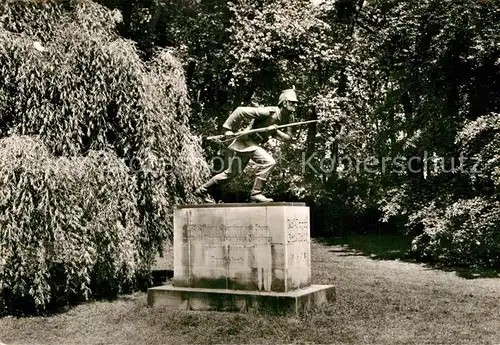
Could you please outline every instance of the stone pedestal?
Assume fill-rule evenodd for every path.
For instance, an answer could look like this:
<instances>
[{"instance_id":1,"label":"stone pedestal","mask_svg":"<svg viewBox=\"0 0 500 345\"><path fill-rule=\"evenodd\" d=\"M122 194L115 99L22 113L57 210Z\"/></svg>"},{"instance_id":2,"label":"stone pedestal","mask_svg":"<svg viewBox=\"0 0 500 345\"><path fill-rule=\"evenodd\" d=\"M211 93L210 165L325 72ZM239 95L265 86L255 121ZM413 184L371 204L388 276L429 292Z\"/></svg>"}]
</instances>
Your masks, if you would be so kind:
<instances>
[{"instance_id":1,"label":"stone pedestal","mask_svg":"<svg viewBox=\"0 0 500 345\"><path fill-rule=\"evenodd\" d=\"M297 311L334 299L334 288L330 286L311 286L309 207L299 203L269 203L265 204L213 204L182 206L175 210L174 219L174 272L173 285L148 289L148 305L165 305L176 308L206 310L226 310L273 309L277 312Z\"/></svg>"}]
</instances>

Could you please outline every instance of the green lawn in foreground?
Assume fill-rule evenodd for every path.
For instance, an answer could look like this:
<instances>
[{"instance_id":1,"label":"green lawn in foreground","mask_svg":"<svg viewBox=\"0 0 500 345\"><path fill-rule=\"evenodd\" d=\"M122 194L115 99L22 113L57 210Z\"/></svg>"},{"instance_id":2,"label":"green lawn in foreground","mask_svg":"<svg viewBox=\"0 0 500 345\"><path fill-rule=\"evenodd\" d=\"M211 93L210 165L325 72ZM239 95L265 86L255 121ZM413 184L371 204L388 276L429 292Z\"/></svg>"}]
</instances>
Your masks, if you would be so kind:
<instances>
[{"instance_id":1,"label":"green lawn in foreground","mask_svg":"<svg viewBox=\"0 0 500 345\"><path fill-rule=\"evenodd\" d=\"M360 249L352 250L350 245L314 243L312 245L312 264L313 282L317 284L334 284L337 288L337 302L300 317L279 317L267 315L209 312L176 311L146 307L146 295L142 293L124 297L114 302L98 302L83 304L64 313L48 317L0 319L0 341L9 344L142 344L214 344L218 343L261 344L301 344L305 343L328 344L500 344L500 279L491 278L465 279L455 273L431 269L424 265L398 261L374 260Z\"/></svg>"}]
</instances>

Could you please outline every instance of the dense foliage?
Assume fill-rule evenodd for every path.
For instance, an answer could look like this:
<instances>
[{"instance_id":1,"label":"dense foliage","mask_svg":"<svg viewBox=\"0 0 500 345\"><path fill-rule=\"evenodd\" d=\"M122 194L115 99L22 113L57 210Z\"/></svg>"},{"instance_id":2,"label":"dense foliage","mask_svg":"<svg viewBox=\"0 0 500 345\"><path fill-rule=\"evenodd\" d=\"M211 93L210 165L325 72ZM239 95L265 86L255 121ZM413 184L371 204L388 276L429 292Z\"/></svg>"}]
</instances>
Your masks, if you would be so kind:
<instances>
[{"instance_id":1,"label":"dense foliage","mask_svg":"<svg viewBox=\"0 0 500 345\"><path fill-rule=\"evenodd\" d=\"M115 294L134 284L136 278L148 273L150 261L147 234L141 227L137 205L137 182L126 166L112 151L90 151L86 157L53 157L41 140L28 137L11 136L0 140L1 203L0 214L0 295L6 311L15 312L17 308L36 307L42 311L48 305L88 298L92 296Z\"/></svg>"},{"instance_id":2,"label":"dense foliage","mask_svg":"<svg viewBox=\"0 0 500 345\"><path fill-rule=\"evenodd\" d=\"M405 222L407 229L417 234L413 248L415 254L429 256L436 260L443 259L449 263L499 265L497 240L499 232L496 225L497 195L495 184L496 158L499 147L495 139L498 130L496 113L500 106L499 24L500 14L498 3L491 1L424 1L417 4L378 2L373 3L374 8L366 7L373 13L378 10L383 30L366 34L370 41L366 47L375 46L376 50L368 53L376 57L381 74L392 87L391 92L384 95L386 101L382 121L380 142L392 143L384 147L407 157L415 157L403 181L399 179L389 188L385 183L382 205L386 221L394 217Z\"/></svg>"},{"instance_id":3,"label":"dense foliage","mask_svg":"<svg viewBox=\"0 0 500 345\"><path fill-rule=\"evenodd\" d=\"M133 251L145 250L135 262L141 267L171 230L170 207L181 201L194 201L190 191L207 176L208 166L203 158L225 154L221 147L208 143L202 148L190 129L200 135L215 134L231 110L240 105L275 105L280 90L295 85L301 102L295 120L322 119L323 123L296 129L296 143L283 146L271 141L268 148L279 161L267 189L278 200L306 200L313 209L314 234L338 235L346 231L364 231L369 220L379 229L382 225L414 235L412 251L416 257L470 265L499 266L498 204L500 132L500 8L497 0L444 0L404 1L386 0L288 1L154 0L150 1L128 0L65 1L55 5L38 2L9 0L0 6L0 79L0 136L37 135L37 141L14 136L9 145L23 145L45 153L35 156L22 174L71 163L83 170L60 178L71 186L75 176L105 173L90 172L98 157L106 156L121 173L120 190L135 187L133 197L118 193L115 200L126 200L137 207L130 210L140 241ZM223 189L231 195L249 190L252 178L249 173ZM4 206L4 215L18 215L17 202ZM120 273L126 275L137 271L127 266ZM117 272L118 260L106 272ZM25 260L34 260L26 246ZM119 234L121 230L113 227L109 234ZM95 3L109 6L109 12ZM119 254L121 249L106 249Z\"/></svg>"},{"instance_id":4,"label":"dense foliage","mask_svg":"<svg viewBox=\"0 0 500 345\"><path fill-rule=\"evenodd\" d=\"M278 91L295 84L302 102L296 119L324 119L323 124L298 130L296 144L269 147L280 162L268 187L276 197L307 200L313 208L316 233L339 234L348 229L356 231L369 219L379 218L382 224L415 234L414 250L416 255L433 252L433 258L445 257L448 262L498 265L497 257L492 254L467 260L457 254L471 251L469 245L477 228L463 224L459 228L448 218L457 207L465 214L478 212L486 217L492 211L483 205L495 205L497 173L496 114L500 106L499 20L500 13L497 1L455 0L395 1L390 0L286 1L263 1L247 0L227 3L215 0L137 2L128 7L119 0L109 5L133 13L130 28L147 23L150 35L146 37L133 30L124 30L145 49L155 44L172 46L185 54L183 59L195 112L191 125L202 135L216 131L231 109L240 104L275 104ZM429 233L451 238L456 251L439 253L440 246ZM242 183L229 184L229 192L248 188L252 177L245 176ZM483 253L493 253L496 249L491 242L479 240ZM477 224L488 237L495 238L495 227ZM438 229L427 226L441 218L443 226ZM217 153L218 148L206 146L209 157ZM459 240L461 231L472 233L466 240ZM457 169L460 157L466 157L462 169ZM481 160L478 173L473 168L477 159ZM155 14L145 18L139 13Z\"/></svg>"},{"instance_id":5,"label":"dense foliage","mask_svg":"<svg viewBox=\"0 0 500 345\"><path fill-rule=\"evenodd\" d=\"M118 36L116 26L122 16L90 1L83 0L51 4L34 1L7 1L0 5L0 133L5 140L0 160L2 165L2 189L0 280L5 299L23 296L31 299L41 309L62 292L67 299L94 296L106 285L112 294L147 276L155 253L172 231L171 212L176 203L195 201L192 191L207 175L208 167L203 157L199 139L191 133L188 125L190 110L187 89L181 64L168 49L158 49L147 63L142 60L134 44Z\"/></svg>"}]
</instances>

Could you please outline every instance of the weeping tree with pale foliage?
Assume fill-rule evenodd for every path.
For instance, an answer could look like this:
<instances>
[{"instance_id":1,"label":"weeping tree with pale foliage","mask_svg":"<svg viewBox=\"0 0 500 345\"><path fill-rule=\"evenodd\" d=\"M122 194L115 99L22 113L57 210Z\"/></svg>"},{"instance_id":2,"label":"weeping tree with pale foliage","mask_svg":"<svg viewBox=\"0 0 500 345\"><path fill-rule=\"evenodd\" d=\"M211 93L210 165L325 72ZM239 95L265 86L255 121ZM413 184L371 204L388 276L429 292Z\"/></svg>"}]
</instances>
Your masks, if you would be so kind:
<instances>
[{"instance_id":1,"label":"weeping tree with pale foliage","mask_svg":"<svg viewBox=\"0 0 500 345\"><path fill-rule=\"evenodd\" d=\"M194 201L192 190L205 179L209 171L198 139L190 133L188 125L190 109L181 65L171 52L159 49L149 62L142 61L133 43L119 37L115 27L121 16L90 1L82 0L51 4L31 1L6 1L0 5L0 140L0 313L14 312L16 308L42 311L56 304L103 295L113 295L138 286L137 282L147 277L156 252L172 231L171 213L177 203Z\"/></svg>"}]
</instances>

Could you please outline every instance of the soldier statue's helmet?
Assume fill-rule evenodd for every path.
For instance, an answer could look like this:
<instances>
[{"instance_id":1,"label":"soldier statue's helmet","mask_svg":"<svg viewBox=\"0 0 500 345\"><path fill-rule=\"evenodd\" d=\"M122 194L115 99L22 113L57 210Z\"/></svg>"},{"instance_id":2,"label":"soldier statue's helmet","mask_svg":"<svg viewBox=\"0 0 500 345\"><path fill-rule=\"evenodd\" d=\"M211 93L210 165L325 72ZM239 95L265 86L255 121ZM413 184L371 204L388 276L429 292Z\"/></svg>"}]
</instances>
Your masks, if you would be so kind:
<instances>
[{"instance_id":1,"label":"soldier statue's helmet","mask_svg":"<svg viewBox=\"0 0 500 345\"><path fill-rule=\"evenodd\" d=\"M289 89L282 91L282 92L279 97L278 105L281 105L284 101L297 102L298 102L298 100L296 94L295 89Z\"/></svg>"}]
</instances>

